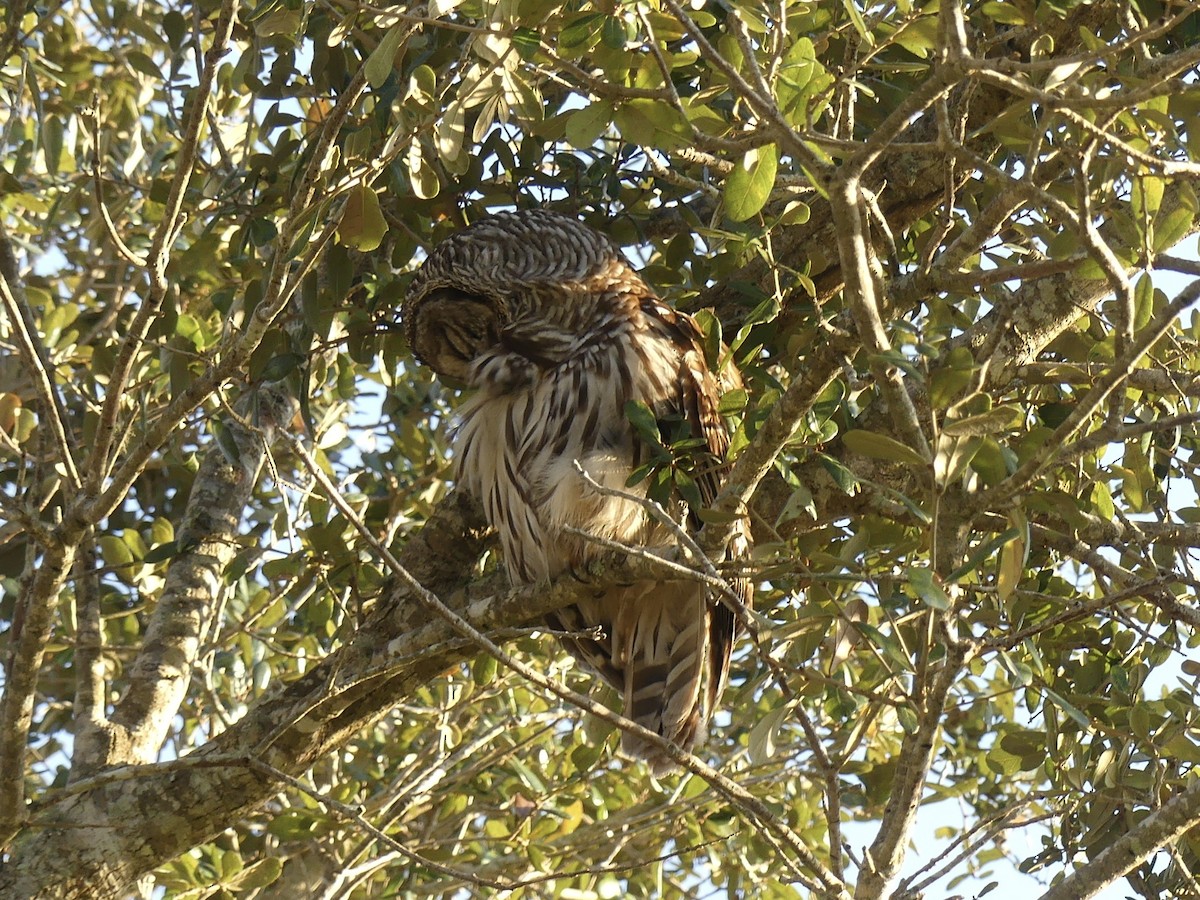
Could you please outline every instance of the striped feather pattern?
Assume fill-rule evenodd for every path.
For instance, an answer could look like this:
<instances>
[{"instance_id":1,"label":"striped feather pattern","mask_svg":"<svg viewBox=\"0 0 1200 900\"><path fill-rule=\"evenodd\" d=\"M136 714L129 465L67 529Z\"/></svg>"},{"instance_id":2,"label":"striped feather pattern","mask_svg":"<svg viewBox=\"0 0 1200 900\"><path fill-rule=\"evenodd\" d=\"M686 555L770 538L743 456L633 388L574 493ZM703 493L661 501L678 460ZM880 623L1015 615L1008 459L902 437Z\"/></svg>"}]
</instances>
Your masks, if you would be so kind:
<instances>
[{"instance_id":1,"label":"striped feather pattern","mask_svg":"<svg viewBox=\"0 0 1200 900\"><path fill-rule=\"evenodd\" d=\"M719 389L705 362L699 329L691 318L666 306L628 265L612 241L572 219L542 210L492 215L439 244L415 277L402 313L413 352L442 376L464 382L475 391L464 404L455 444L459 482L478 498L499 536L508 573L515 584L532 584L582 570L606 550L564 530L569 526L606 539L641 546L668 545L674 538L635 501L598 494L575 471L576 460L596 483L644 496L644 486L626 488L627 480L644 452L623 410L630 399L644 403L659 416L682 416L705 441L696 469L702 501L712 503L724 477L728 435L718 411ZM736 626L734 614L695 582L665 580L615 588L547 618L552 629L571 633L599 625L603 637L566 636L561 642L580 662L622 692L626 716L687 750L701 740L726 681ZM655 771L669 770L674 764L652 743L627 734L621 743L624 754L646 759ZM741 557L749 554L748 532L737 533L728 553ZM684 501L676 497L671 513L682 522L690 520ZM735 585L748 604L749 583Z\"/></svg>"}]
</instances>

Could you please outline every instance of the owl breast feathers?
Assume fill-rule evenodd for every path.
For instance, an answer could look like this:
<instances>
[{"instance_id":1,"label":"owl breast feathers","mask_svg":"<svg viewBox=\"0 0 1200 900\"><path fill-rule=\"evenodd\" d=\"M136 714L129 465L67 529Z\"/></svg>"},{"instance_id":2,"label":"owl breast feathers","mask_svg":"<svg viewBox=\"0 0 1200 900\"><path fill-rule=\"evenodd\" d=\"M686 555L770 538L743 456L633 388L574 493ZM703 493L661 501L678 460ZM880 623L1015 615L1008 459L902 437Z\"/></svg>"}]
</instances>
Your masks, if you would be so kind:
<instances>
[{"instance_id":1,"label":"owl breast feathers","mask_svg":"<svg viewBox=\"0 0 1200 900\"><path fill-rule=\"evenodd\" d=\"M638 502L597 492L578 474L576 462L600 485L642 495L646 482L627 489L629 475L649 457L625 413L627 401L641 401L661 420L685 421L698 442L690 467L704 504L711 504L724 476L729 434L718 412L719 383L705 362L701 333L692 318L665 305L627 263L613 241L573 219L543 210L494 214L451 236L435 249L417 273L403 307L404 327L414 354L444 378L474 389L462 408L455 446L458 482L479 499L501 542L508 574L515 584L529 584L584 570L592 559L610 551L567 530L571 528L612 541L641 546L670 545L674 539ZM727 678L736 620L732 611L699 582L662 580L612 588L547 618L573 656L623 693L625 715L687 750L702 737ZM657 773L674 766L657 746L626 732L621 751L645 759ZM726 555L743 558L748 552L748 532L739 528ZM676 519L687 522L687 504L676 495L669 510ZM730 362L721 373L730 386L741 380ZM750 584L741 579L733 587L749 604ZM581 634L598 626L599 639Z\"/></svg>"}]
</instances>

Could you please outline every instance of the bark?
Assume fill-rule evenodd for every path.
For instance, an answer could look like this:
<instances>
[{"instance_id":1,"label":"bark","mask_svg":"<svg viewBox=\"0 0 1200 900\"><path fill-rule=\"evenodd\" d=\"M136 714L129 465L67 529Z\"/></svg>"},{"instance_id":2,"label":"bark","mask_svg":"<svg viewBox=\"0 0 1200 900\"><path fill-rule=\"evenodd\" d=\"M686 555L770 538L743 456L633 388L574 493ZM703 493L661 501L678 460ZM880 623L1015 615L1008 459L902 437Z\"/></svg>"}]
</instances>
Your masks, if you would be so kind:
<instances>
[{"instance_id":1,"label":"bark","mask_svg":"<svg viewBox=\"0 0 1200 900\"><path fill-rule=\"evenodd\" d=\"M1126 833L1092 859L1041 895L1040 900L1085 900L1095 896L1148 859L1160 848L1175 842L1200 822L1200 782L1194 782Z\"/></svg>"},{"instance_id":2,"label":"bark","mask_svg":"<svg viewBox=\"0 0 1200 900\"><path fill-rule=\"evenodd\" d=\"M0 872L0 896L14 900L33 898L117 898L141 874L221 832L240 815L264 803L285 785L254 765L259 762L293 777L385 714L392 706L445 671L474 657L479 650L442 619L430 619L425 607L411 597L394 593L339 650L294 682L265 697L238 722L201 749L177 762L106 769L53 795L37 807L11 847L8 862ZM515 592L507 590L504 577L494 576L463 590L463 572L472 570L488 539L478 508L467 498L453 494L405 548L400 562L475 627L486 634L532 621L595 588L573 581ZM611 561L603 577L616 583L635 578L636 564L621 556Z\"/></svg>"},{"instance_id":3,"label":"bark","mask_svg":"<svg viewBox=\"0 0 1200 900\"><path fill-rule=\"evenodd\" d=\"M239 722L183 761L149 765L194 664L198 638L213 611L213 585L227 561L212 538L229 533L253 483L250 458L241 471L213 474L214 494L224 502L219 522L200 522L200 505L177 571L133 675L133 687L109 723L95 717L82 725L73 783L35 807L0 873L0 897L116 897L139 875L220 832L244 812L263 804L284 785L265 766L295 776L443 671L472 657L478 649L411 597L396 591L339 650L298 680L265 697ZM467 499L453 495L405 548L401 561L425 586L485 634L533 620L589 589L568 583L532 592L509 592L499 578L464 587L488 541L476 508ZM1111 291L1107 281L1082 282L1068 274L1029 286L1045 300L1013 298L1020 320L996 351L1014 366L1029 362L1074 320ZM894 232L927 215L946 198L946 162L939 152L889 152L864 176L870 188L886 187L880 205ZM876 896L900 866L904 836L926 775L938 720L932 714L909 743L895 806L884 816L896 824L871 850L878 871L864 877L862 896ZM837 246L835 218L816 208L808 224L781 231L776 256L784 260L810 259L820 298L832 296L844 281L841 264L828 249ZM816 463L798 470L826 519L856 514L880 502L870 491L848 498ZM1004 90L988 84L971 95L957 91L951 98L952 116L962 111L969 128L992 117L1012 101ZM854 343L841 338L825 343L804 361L812 384L825 385ZM741 291L728 284L716 286L702 297L732 329L744 313ZM1141 827L1137 846L1113 851L1126 872L1146 847L1179 834L1180 820L1171 817L1165 832ZM754 501L764 518L772 523L792 493L779 478L768 477ZM1057 46L1066 53L1103 11L1085 7L1059 26ZM869 462L863 466L873 479L905 494L912 490L911 470ZM925 116L901 137L908 142L933 142L938 130L933 116ZM998 311L962 339L977 350L1003 319ZM773 276L764 262L754 262L737 277L770 289ZM925 295L881 297L878 310L885 318ZM773 422L781 448L808 407L799 402L789 421ZM65 559L45 595L45 612L71 561ZM771 462L764 458L746 481L756 483ZM991 151L986 133L972 148L983 155ZM785 309L781 333L799 312ZM859 425L869 429L874 410Z\"/></svg>"},{"instance_id":4,"label":"bark","mask_svg":"<svg viewBox=\"0 0 1200 900\"><path fill-rule=\"evenodd\" d=\"M95 708L76 710L76 740L71 779L77 780L107 767L152 762L157 756L190 683L203 640L219 616L224 590L224 573L238 548L236 537L267 452L267 441L290 417L292 402L269 389L248 393L238 405L239 417L227 417L221 427L225 442L214 442L205 454L175 536L176 552L168 566L164 587L148 623L142 647L127 674L125 690L111 717L105 715L103 696L93 698Z\"/></svg>"}]
</instances>

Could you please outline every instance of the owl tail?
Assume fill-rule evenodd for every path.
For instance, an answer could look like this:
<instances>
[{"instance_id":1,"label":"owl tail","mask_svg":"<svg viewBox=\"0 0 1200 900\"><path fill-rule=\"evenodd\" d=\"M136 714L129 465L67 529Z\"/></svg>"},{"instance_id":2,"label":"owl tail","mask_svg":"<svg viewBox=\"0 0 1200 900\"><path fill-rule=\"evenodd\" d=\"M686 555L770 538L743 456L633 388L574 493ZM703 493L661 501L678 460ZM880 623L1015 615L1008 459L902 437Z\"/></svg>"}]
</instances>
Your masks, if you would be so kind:
<instances>
[{"instance_id":1,"label":"owl tail","mask_svg":"<svg viewBox=\"0 0 1200 900\"><path fill-rule=\"evenodd\" d=\"M625 716L689 751L705 734L713 703L712 695L710 614L704 588L692 583L668 582L656 586L631 603L629 597L620 613L621 622L616 633L624 635L624 711ZM678 765L657 746L634 734L624 733L621 745L623 755L645 759L656 775L671 771Z\"/></svg>"}]
</instances>

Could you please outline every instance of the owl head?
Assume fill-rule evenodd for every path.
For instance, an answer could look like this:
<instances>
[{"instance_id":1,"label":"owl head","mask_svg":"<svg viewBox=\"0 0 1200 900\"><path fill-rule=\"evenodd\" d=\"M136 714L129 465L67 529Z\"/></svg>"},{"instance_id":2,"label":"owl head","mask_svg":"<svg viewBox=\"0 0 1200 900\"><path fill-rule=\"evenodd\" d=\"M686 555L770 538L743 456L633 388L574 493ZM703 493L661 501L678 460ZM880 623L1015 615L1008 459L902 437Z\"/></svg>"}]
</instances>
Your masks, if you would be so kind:
<instances>
[{"instance_id":1,"label":"owl head","mask_svg":"<svg viewBox=\"0 0 1200 900\"><path fill-rule=\"evenodd\" d=\"M545 210L526 210L493 214L448 237L432 251L414 277L401 310L405 333L414 355L444 378L465 382L472 361L485 350L495 345L504 326L516 316L544 314L548 320L560 321L575 307L585 306L600 291L609 290L617 283L648 290L612 240L573 218Z\"/></svg>"}]
</instances>

